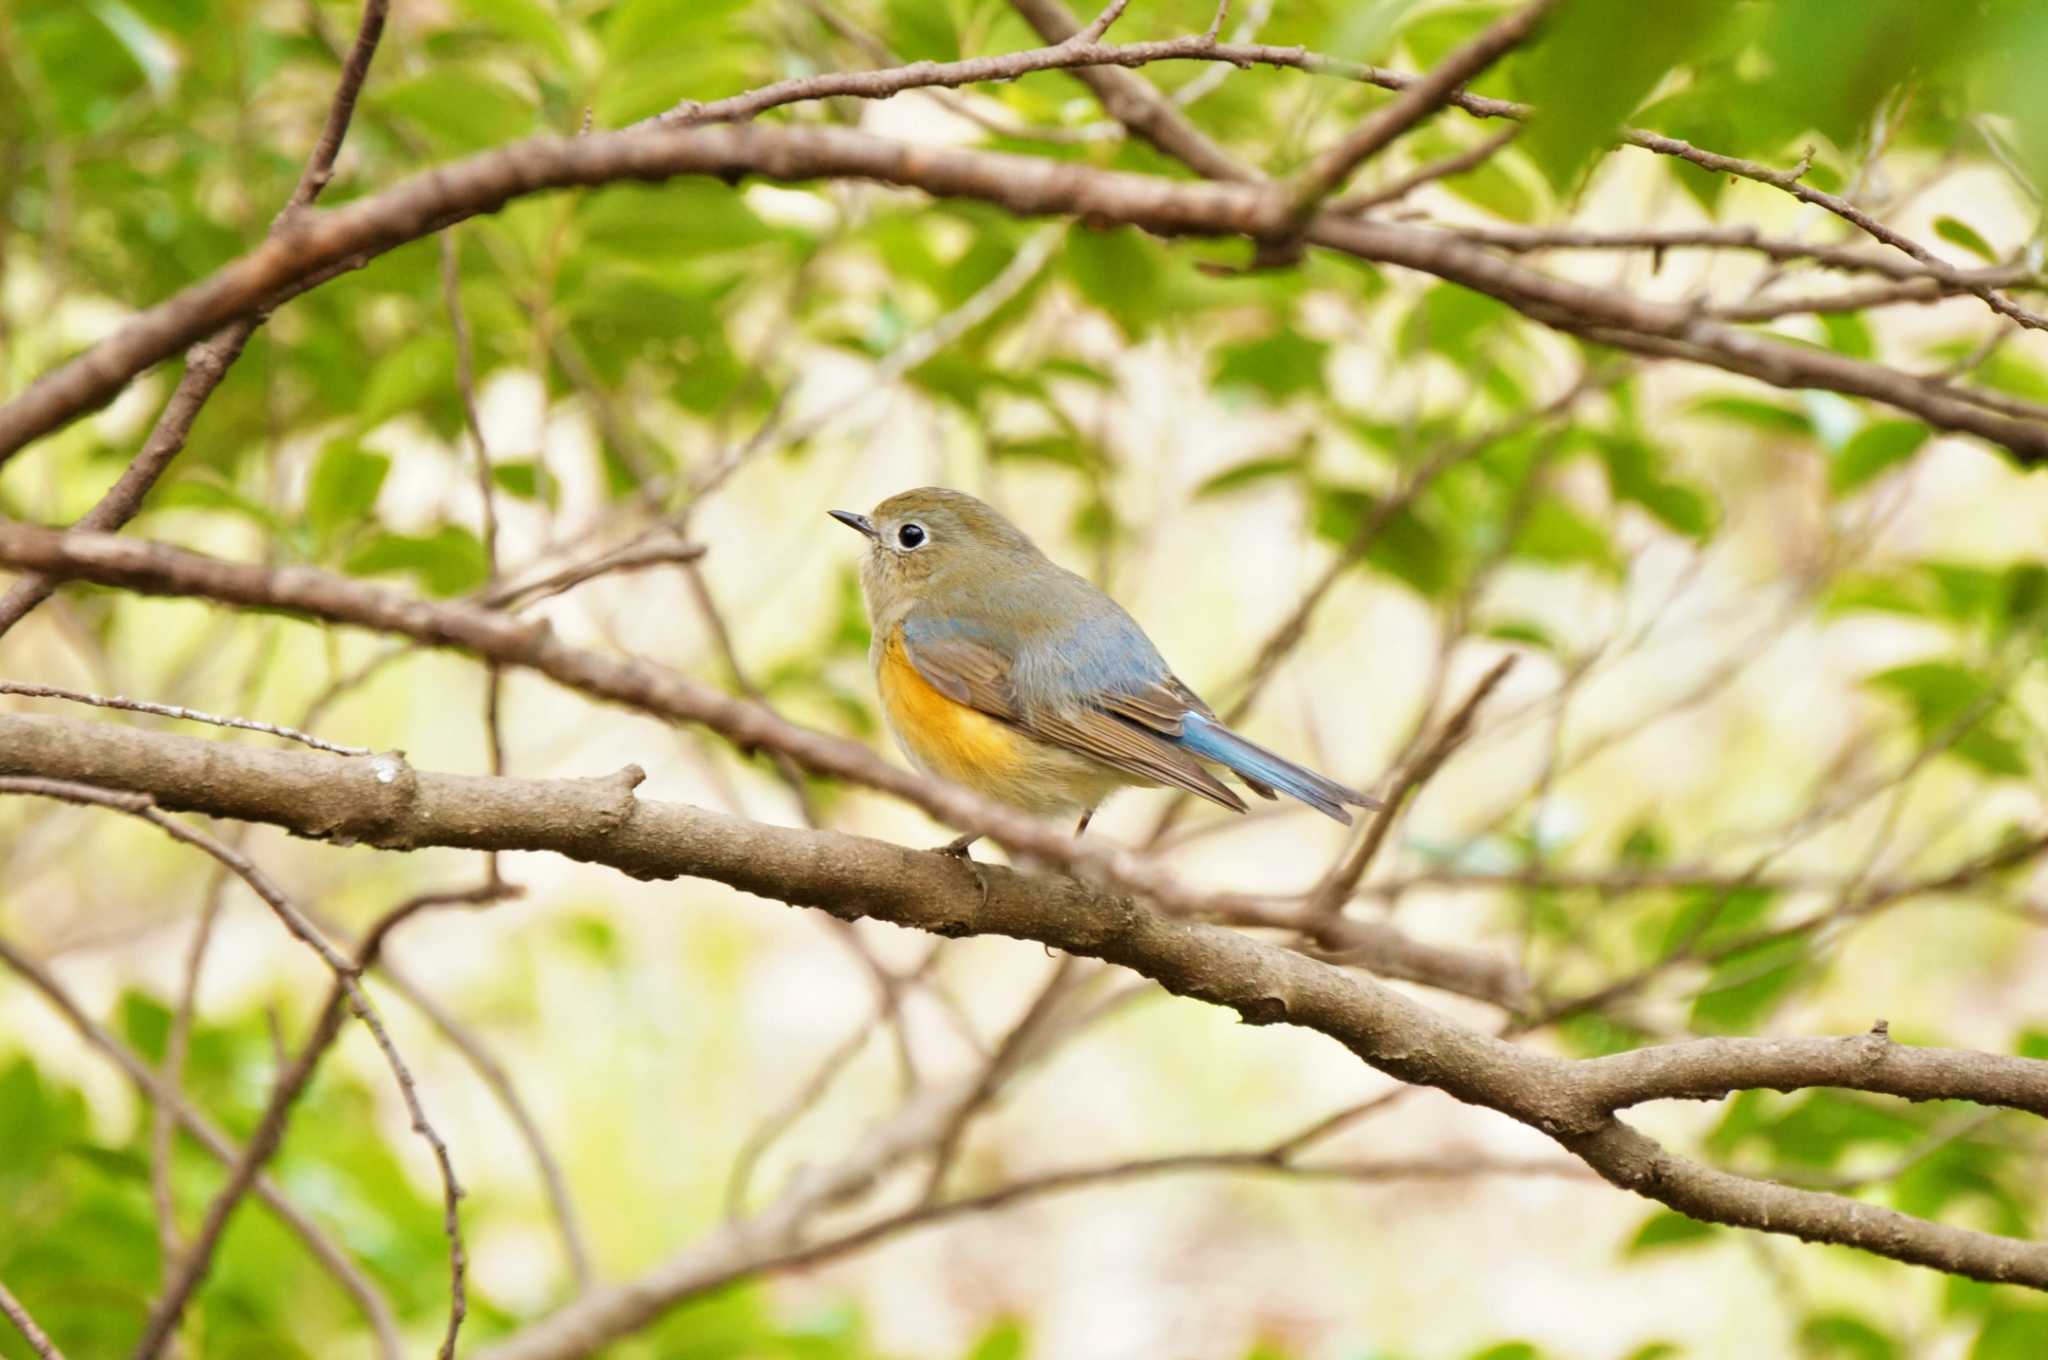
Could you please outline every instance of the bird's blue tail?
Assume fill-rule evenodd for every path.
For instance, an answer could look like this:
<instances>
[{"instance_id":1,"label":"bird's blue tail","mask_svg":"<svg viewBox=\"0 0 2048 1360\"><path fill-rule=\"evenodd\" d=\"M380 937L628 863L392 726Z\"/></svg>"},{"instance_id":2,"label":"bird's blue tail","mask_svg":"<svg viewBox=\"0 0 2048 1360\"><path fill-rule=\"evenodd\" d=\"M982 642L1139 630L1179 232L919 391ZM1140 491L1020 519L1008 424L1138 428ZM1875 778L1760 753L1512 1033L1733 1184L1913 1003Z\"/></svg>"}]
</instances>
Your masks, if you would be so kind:
<instances>
[{"instance_id":1,"label":"bird's blue tail","mask_svg":"<svg viewBox=\"0 0 2048 1360\"><path fill-rule=\"evenodd\" d=\"M1346 805L1368 808L1379 807L1378 801L1287 759L1240 736L1213 719L1191 712L1186 715L1179 744L1191 753L1227 767L1245 779L1257 791L1271 796L1268 785L1347 825L1353 821Z\"/></svg>"}]
</instances>

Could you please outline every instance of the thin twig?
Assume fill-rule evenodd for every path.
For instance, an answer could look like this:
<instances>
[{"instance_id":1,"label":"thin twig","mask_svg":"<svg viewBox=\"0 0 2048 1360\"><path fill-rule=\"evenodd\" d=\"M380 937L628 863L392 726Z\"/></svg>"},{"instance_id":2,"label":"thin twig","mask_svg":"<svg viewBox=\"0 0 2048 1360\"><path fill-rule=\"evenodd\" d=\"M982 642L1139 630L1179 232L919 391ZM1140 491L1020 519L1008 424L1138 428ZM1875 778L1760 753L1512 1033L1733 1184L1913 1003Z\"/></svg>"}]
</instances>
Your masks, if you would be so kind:
<instances>
[{"instance_id":1,"label":"thin twig","mask_svg":"<svg viewBox=\"0 0 2048 1360\"><path fill-rule=\"evenodd\" d=\"M1520 135L1521 128L1513 125L1463 151L1420 166L1379 188L1335 200L1329 205L1332 212L1361 214L1400 200L1425 185L1464 173L1486 162Z\"/></svg>"},{"instance_id":2,"label":"thin twig","mask_svg":"<svg viewBox=\"0 0 2048 1360\"><path fill-rule=\"evenodd\" d=\"M459 1227L458 1202L461 1193L445 1143L424 1115L411 1074L356 979L363 963L343 958L275 884L249 858L210 835L160 812L146 796L91 786L30 777L0 777L0 793L23 794L115 809L146 820L176 839L205 852L238 876L270 906L290 932L313 949L335 976L334 991L312 1038L292 1070L281 1077L271 1104L225 1185L209 1206L201 1227L173 1278L152 1309L135 1352L137 1360L149 1360L160 1352L206 1272L230 1216L279 1142L292 1102L310 1079L314 1064L339 1030L343 1003L366 1025L393 1072L417 1133L430 1145L441 1173L444 1193L444 1226L450 1241L451 1289L450 1319L440 1352L441 1360L451 1360L466 1305L464 1278L466 1260ZM430 896L398 907L365 938L364 954L373 959L386 931L419 907L444 898Z\"/></svg>"},{"instance_id":3,"label":"thin twig","mask_svg":"<svg viewBox=\"0 0 2048 1360\"><path fill-rule=\"evenodd\" d=\"M1353 132L1312 159L1286 186L1284 203L1286 227L1295 232L1360 165L1448 101L1457 88L1486 70L1501 58L1529 39L1558 0L1534 0L1501 18L1453 52L1365 120Z\"/></svg>"},{"instance_id":4,"label":"thin twig","mask_svg":"<svg viewBox=\"0 0 2048 1360\"><path fill-rule=\"evenodd\" d=\"M48 969L0 938L0 961L40 992L85 1042L110 1057L142 1097L170 1110L177 1121L223 1166L237 1165L242 1155L230 1139L127 1046L90 1018ZM256 1177L253 1193L305 1243L314 1257L355 1301L369 1323L380 1360L399 1360L402 1354L397 1325L390 1305L379 1290L315 1221L293 1204L269 1175Z\"/></svg>"},{"instance_id":5,"label":"thin twig","mask_svg":"<svg viewBox=\"0 0 2048 1360\"><path fill-rule=\"evenodd\" d=\"M1309 919L1336 915L1365 873L1411 794L1428 782L1469 735L1479 707L1515 665L1518 657L1510 652L1491 667L1445 723L1430 746L1405 766L1353 852L1325 878L1301 913Z\"/></svg>"},{"instance_id":6,"label":"thin twig","mask_svg":"<svg viewBox=\"0 0 2048 1360\"><path fill-rule=\"evenodd\" d=\"M6 1317L41 1360L63 1360L62 1352L34 1320L26 1309L4 1284L0 1282L0 1316Z\"/></svg>"},{"instance_id":7,"label":"thin twig","mask_svg":"<svg viewBox=\"0 0 2048 1360\"><path fill-rule=\"evenodd\" d=\"M176 705L75 691L53 686L0 679L0 693L35 698L47 698L261 733L286 739L320 750L347 757L368 757L376 754L369 749L332 743L299 729L246 718L213 714Z\"/></svg>"}]
</instances>

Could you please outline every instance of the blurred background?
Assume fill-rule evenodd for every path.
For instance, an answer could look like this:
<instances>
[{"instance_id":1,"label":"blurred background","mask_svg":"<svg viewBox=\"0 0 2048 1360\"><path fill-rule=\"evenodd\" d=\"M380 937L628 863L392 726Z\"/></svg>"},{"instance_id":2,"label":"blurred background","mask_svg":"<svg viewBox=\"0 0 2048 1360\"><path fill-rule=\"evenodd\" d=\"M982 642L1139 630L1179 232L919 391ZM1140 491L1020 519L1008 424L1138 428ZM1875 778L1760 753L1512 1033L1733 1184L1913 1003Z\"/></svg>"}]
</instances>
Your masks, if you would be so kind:
<instances>
[{"instance_id":1,"label":"blurred background","mask_svg":"<svg viewBox=\"0 0 2048 1360\"><path fill-rule=\"evenodd\" d=\"M1245 275L1243 243L1167 242L847 182L795 188L686 181L539 197L387 254L280 309L231 370L131 532L239 560L312 564L438 596L508 598L579 645L641 655L881 747L851 536L823 516L930 483L981 495L1130 609L1184 678L1259 740L1376 789L1504 654L1520 657L1464 746L1402 816L1350 911L1512 964L1534 987L1524 1044L1580 1056L1688 1034L1856 1034L1883 1016L1900 1039L2048 1056L2048 881L2030 860L1923 890L2041 822L2048 783L2048 482L1999 450L1830 393L1796 393L1567 339L1455 285L1326 255ZM1021 1200L694 1295L610 1355L827 1358L2014 1357L2048 1355L2048 1311L2031 1296L1827 1248L1696 1225L1596 1181L1510 1120L1383 1079L1316 1034L1258 1027L1095 966L1067 968L1036 944L857 927L697 881L647 884L543 855L503 856L520 899L423 915L369 982L466 1186L473 1350L547 1315L577 1292L576 1249L598 1280L632 1279L859 1148L912 1091L971 1077L1042 993L1061 1021L962 1132L946 1188L964 1196L1073 1166L1267 1146L1350 1109L1307 1162L1392 1164L1379 1174L1150 1174ZM0 377L7 392L260 240L312 147L358 11L327 0L20 0L0 10ZM262 718L455 773L490 770L493 684L505 772L538 778L646 768L643 796L927 846L950 834L897 801L780 771L701 732L594 705L539 678L276 616L70 586L0 639L0 677ZM1039 46L1009 6L984 0L400 0L324 204L529 133L612 126L798 74ZM1690 24L1618 118L1790 168L1962 267L2034 258L2039 212L2027 122L1974 115L2019 43L1995 4L1933 31L1900 16L1948 7L1785 1ZM0 802L0 932L127 1046L162 1062L189 988L188 1097L241 1138L325 990L322 971L242 884L135 820L19 799ZM76 1358L126 1353L162 1275L149 1105L32 985L0 971L0 1275ZM1643 1128L1704 1160L2010 1235L2039 1229L2045 1143L2028 1118L1816 1090L1639 1110ZM447 1309L438 1181L374 1044L352 1026L302 1102L272 1171L389 1298L411 1353L430 1350ZM1809 243L1848 240L1844 223L1776 188L1628 148L1599 158L1550 138L1419 188L1383 212L1454 227L1739 225ZM994 86L796 105L775 118L1182 175L1065 74ZM369 1355L363 1313L266 1209L244 1206L180 1336L188 1355ZM1231 814L1136 791L1108 805L1089 835L1155 847L1187 882L1285 897L1311 890L1348 843L1344 830L1291 803ZM1933 305L1791 314L1771 333L1999 393L2048 399L2048 342L1963 295ZM1189 61L1143 71L1198 126L1274 174L1290 170L1388 96L1341 79ZM1223 35L1425 70L1504 6L1260 1L1232 6ZM336 847L218 825L302 904L353 931L413 892L476 882L478 856ZM161 370L6 466L0 512L63 524L86 512L132 459L177 377ZM1739 302L1847 286L1750 252L1545 253L1533 266L1632 295ZM1491 137L1497 125L1443 113L1365 168L1367 190ZM1477 86L1532 98L1626 60L1583 46L1561 76L1539 45ZM546 592L522 588L617 550L689 542L705 553ZM222 1180L219 1163L180 1138L166 1184L188 1228ZM1114 40L1201 33L1208 5L1139 0ZM261 744L268 738L4 695L8 707ZM1414 989L1479 1028L1517 1024L1497 1003ZM890 1173L861 1205L914 1203L923 1171ZM559 1164L568 1220L535 1161L536 1139Z\"/></svg>"}]
</instances>

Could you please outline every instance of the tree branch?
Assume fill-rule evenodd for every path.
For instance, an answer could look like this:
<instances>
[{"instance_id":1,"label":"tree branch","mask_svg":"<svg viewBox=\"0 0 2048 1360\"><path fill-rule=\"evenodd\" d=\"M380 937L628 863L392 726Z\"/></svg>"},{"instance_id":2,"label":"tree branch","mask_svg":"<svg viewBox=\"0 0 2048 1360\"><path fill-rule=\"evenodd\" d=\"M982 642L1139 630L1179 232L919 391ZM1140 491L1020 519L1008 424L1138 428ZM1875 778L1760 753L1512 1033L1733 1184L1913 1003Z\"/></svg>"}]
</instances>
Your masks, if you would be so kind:
<instances>
[{"instance_id":1,"label":"tree branch","mask_svg":"<svg viewBox=\"0 0 2048 1360\"><path fill-rule=\"evenodd\" d=\"M1231 1008L1251 1024L1286 1023L1327 1035L1382 1072L1503 1113L1552 1137L1609 1181L1703 1219L1851 1246L1960 1275L2048 1290L2048 1246L1949 1227L1845 1198L1718 1173L1671 1153L1616 1119L1613 1112L1648 1099L1717 1096L1727 1090L1832 1085L1915 1100L1962 1100L2048 1113L2048 1062L1990 1054L1898 1047L1878 1036L1796 1041L1721 1039L1671 1045L1605 1059L1563 1060L1474 1031L1378 983L1224 928L1165 916L1058 875L1035 877L988 865L978 875L953 859L860 838L749 822L692 807L636 799L637 769L602 779L538 781L411 772L381 783L368 765L288 750L264 750L49 718L0 716L0 775L19 770L144 794L159 805L275 824L307 836L344 836L398 849L424 846L551 851L649 879L693 875L781 901L941 934L1004 934L1124 966L1178 994ZM944 1129L949 1109L935 1108L931 1127Z\"/></svg>"},{"instance_id":2,"label":"tree branch","mask_svg":"<svg viewBox=\"0 0 2048 1360\"><path fill-rule=\"evenodd\" d=\"M1287 185L1289 224L1298 227L1365 162L1444 104L1461 85L1477 76L1509 52L1528 40L1555 5L1557 0L1534 0L1502 17L1455 50L1433 68L1364 120L1353 132L1312 159Z\"/></svg>"},{"instance_id":3,"label":"tree branch","mask_svg":"<svg viewBox=\"0 0 2048 1360\"><path fill-rule=\"evenodd\" d=\"M991 202L1023 215L1064 215L1134 225L1162 235L1265 235L1273 229L1270 191L1254 185L1180 182L1004 153L919 147L839 129L745 126L632 132L527 141L444 166L338 209L298 217L284 231L203 282L136 316L87 353L42 377L0 410L0 459L114 394L136 374L188 342L312 279L542 189L701 174L732 178L753 173L784 181L848 176ZM1785 387L1814 387L1872 398L1911 412L1936 427L1977 434L2009 448L2024 465L2048 460L2048 408L1989 396L1864 361L1768 338L1705 318L1696 308L1604 290L1528 270L1446 232L1323 214L1309 222L1306 240L1351 255L1435 275L1500 299L1541 324L1627 349L1688 359Z\"/></svg>"},{"instance_id":4,"label":"tree branch","mask_svg":"<svg viewBox=\"0 0 2048 1360\"><path fill-rule=\"evenodd\" d=\"M0 1282L0 1316L4 1316L20 1334L40 1360L64 1360L63 1354L15 1296Z\"/></svg>"}]
</instances>

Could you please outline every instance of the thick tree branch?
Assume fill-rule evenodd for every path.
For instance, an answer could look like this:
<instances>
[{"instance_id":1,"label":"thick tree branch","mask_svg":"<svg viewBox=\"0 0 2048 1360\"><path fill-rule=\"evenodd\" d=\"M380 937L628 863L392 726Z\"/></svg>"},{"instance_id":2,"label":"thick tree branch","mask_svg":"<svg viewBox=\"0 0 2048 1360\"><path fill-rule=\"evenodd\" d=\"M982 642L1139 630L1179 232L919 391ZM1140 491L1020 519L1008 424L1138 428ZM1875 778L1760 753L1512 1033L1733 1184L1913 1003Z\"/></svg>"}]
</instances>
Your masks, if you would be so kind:
<instances>
[{"instance_id":1,"label":"thick tree branch","mask_svg":"<svg viewBox=\"0 0 2048 1360\"><path fill-rule=\"evenodd\" d=\"M1551 1136L1611 1182L1710 1221L1795 1234L1977 1278L2048 1289L2048 1246L1939 1225L1860 1202L1712 1171L1673 1154L1616 1120L1612 1112L1647 1099L1713 1096L1735 1088L1833 1085L1916 1100L1965 1100L2034 1112L2048 1111L2048 1061L1934 1049L1896 1049L1884 1036L1798 1041L1723 1039L1672 1045L1608 1059L1565 1061L1471 1030L1380 984L1221 927L1168 917L1061 876L1034 877L987 865L978 876L952 858L834 833L773 826L634 797L637 769L606 778L550 781L440 775L406 769L380 780L377 761L344 761L314 753L263 750L49 718L0 716L0 773L73 780L144 794L160 806L263 822L314 837L345 837L384 846L551 851L644 878L701 877L784 902L936 933L1009 935L1127 967L1175 993L1231 1008L1252 1024L1288 1023L1329 1036L1384 1073L1503 1113ZM952 1117L944 1108L931 1111L935 1129Z\"/></svg>"},{"instance_id":2,"label":"thick tree branch","mask_svg":"<svg viewBox=\"0 0 2048 1360\"><path fill-rule=\"evenodd\" d=\"M336 210L300 216L276 236L205 281L136 316L89 352L41 378L0 410L0 458L108 398L135 375L188 342L322 275L541 189L707 174L729 178L755 173L783 181L848 176L992 202L1024 215L1064 215L1134 225L1159 234L1270 236L1278 225L1270 189L1246 184L1180 182L1004 153L912 146L841 129L740 126L534 139L444 166ZM1984 395L1865 361L1772 339L1703 317L1696 308L1604 290L1530 271L1444 231L1324 215L1310 221L1305 239L1352 255L1435 275L1500 299L1545 325L1621 347L1708 364L1779 386L1822 388L1887 402L1942 428L1972 433L2009 447L2024 464L2048 460L2048 408Z\"/></svg>"},{"instance_id":3,"label":"thick tree branch","mask_svg":"<svg viewBox=\"0 0 2048 1360\"><path fill-rule=\"evenodd\" d=\"M422 600L379 586L303 567L268 570L109 535L70 534L0 521L0 563L161 594L194 595L244 606L281 609L406 636L428 645L461 647L493 662L534 669L570 688L659 716L703 724L745 750L766 749L784 754L812 771L894 794L953 826L987 836L1017 854L1029 855L1186 913L1214 909L1220 899L1193 890L1151 858L1096 841L1081 841L1039 820L951 784L918 776L884 760L867 746L790 723L766 707L641 660L611 656L562 644L544 620L523 620L472 605ZM397 761L381 757L351 767L389 770L394 781L403 775Z\"/></svg>"}]
</instances>

